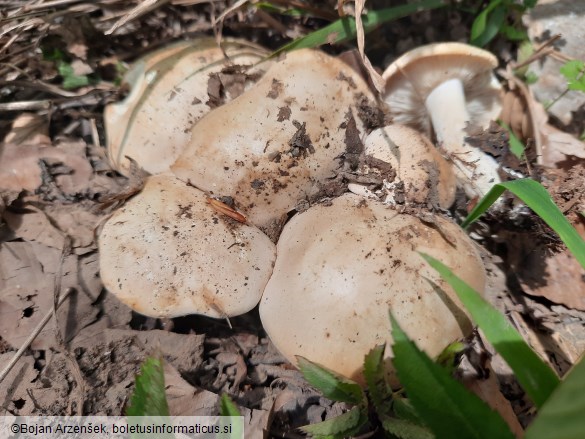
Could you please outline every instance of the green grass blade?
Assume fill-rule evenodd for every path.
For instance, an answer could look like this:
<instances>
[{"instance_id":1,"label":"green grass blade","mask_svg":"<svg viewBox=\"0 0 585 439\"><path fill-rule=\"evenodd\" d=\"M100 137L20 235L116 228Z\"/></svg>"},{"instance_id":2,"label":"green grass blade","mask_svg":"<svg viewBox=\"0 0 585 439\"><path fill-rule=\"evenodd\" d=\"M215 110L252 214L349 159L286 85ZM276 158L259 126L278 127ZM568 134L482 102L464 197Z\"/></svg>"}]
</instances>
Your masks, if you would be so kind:
<instances>
[{"instance_id":1,"label":"green grass blade","mask_svg":"<svg viewBox=\"0 0 585 439\"><path fill-rule=\"evenodd\" d=\"M324 396L332 400L345 402L353 404L361 404L365 399L365 395L360 385L316 363L310 361L300 356L296 356L297 360L298 366L305 379L314 387L320 390Z\"/></svg>"},{"instance_id":2,"label":"green grass blade","mask_svg":"<svg viewBox=\"0 0 585 439\"><path fill-rule=\"evenodd\" d=\"M428 429L422 426L403 419L393 418L382 420L382 425L385 431L397 438L402 439L434 439L435 437Z\"/></svg>"},{"instance_id":3,"label":"green grass blade","mask_svg":"<svg viewBox=\"0 0 585 439\"><path fill-rule=\"evenodd\" d=\"M564 216L560 210L554 203L546 189L539 183L531 179L521 179L497 184L484 196L462 224L463 229L467 227L486 211L497 199L505 190L509 190L519 198L543 220L548 225L556 232L581 265L585 268L585 242Z\"/></svg>"},{"instance_id":4,"label":"green grass blade","mask_svg":"<svg viewBox=\"0 0 585 439\"><path fill-rule=\"evenodd\" d=\"M473 320L479 327L496 350L500 354L513 370L519 382L537 407L541 407L550 396L559 383L559 379L555 373L529 346L499 311L494 308L471 287L462 280L452 273L450 269L439 261L426 254L421 253L422 257L446 280L456 293L467 310L471 315Z\"/></svg>"},{"instance_id":5,"label":"green grass blade","mask_svg":"<svg viewBox=\"0 0 585 439\"><path fill-rule=\"evenodd\" d=\"M509 137L509 148L512 153L520 160L524 156L525 148L524 144L520 140L513 132L507 124L500 120L498 120L498 124L507 130Z\"/></svg>"},{"instance_id":6,"label":"green grass blade","mask_svg":"<svg viewBox=\"0 0 585 439\"><path fill-rule=\"evenodd\" d=\"M392 410L392 389L388 384L385 377L384 360L385 345L375 346L365 357L363 374L369 391L370 398L379 417L382 418L391 414Z\"/></svg>"},{"instance_id":7,"label":"green grass blade","mask_svg":"<svg viewBox=\"0 0 585 439\"><path fill-rule=\"evenodd\" d=\"M301 430L317 439L332 438L338 438L340 439L354 435L364 426L367 421L367 415L362 412L361 408L356 406L349 411L341 415L331 419L315 424L308 425L300 427Z\"/></svg>"},{"instance_id":8,"label":"green grass blade","mask_svg":"<svg viewBox=\"0 0 585 439\"><path fill-rule=\"evenodd\" d=\"M539 412L536 418L526 432L525 439L580 439L584 437L585 433L585 362L583 357L566 375L562 382Z\"/></svg>"},{"instance_id":9,"label":"green grass blade","mask_svg":"<svg viewBox=\"0 0 585 439\"><path fill-rule=\"evenodd\" d=\"M127 408L126 413L127 416L169 416L169 410L165 392L163 362L161 358L153 357L148 357L141 367L141 371L136 378L135 389L130 399L130 404Z\"/></svg>"},{"instance_id":10,"label":"green grass blade","mask_svg":"<svg viewBox=\"0 0 585 439\"><path fill-rule=\"evenodd\" d=\"M473 32L476 22L472 28L472 35L477 35L471 38L470 43L475 46L482 47L486 45L497 35L504 23L508 12L508 10L506 6L498 4L483 17L482 32Z\"/></svg>"},{"instance_id":11,"label":"green grass blade","mask_svg":"<svg viewBox=\"0 0 585 439\"><path fill-rule=\"evenodd\" d=\"M514 436L503 419L485 403L469 391L460 383L452 378L441 366L436 364L410 340L402 330L396 320L390 315L392 325L393 351L395 356L393 361L399 380L404 387L412 404L426 424L438 439L442 438L513 439Z\"/></svg>"},{"instance_id":12,"label":"green grass blade","mask_svg":"<svg viewBox=\"0 0 585 439\"><path fill-rule=\"evenodd\" d=\"M354 17L344 17L327 26L283 46L271 54L270 57L276 56L284 52L305 48L315 48L327 43L330 44L343 42L352 39L356 37L356 26ZM365 33L372 31L383 23L405 17L421 10L428 10L446 6L445 0L422 0L418 2L369 12L363 16L363 24Z\"/></svg>"},{"instance_id":13,"label":"green grass blade","mask_svg":"<svg viewBox=\"0 0 585 439\"><path fill-rule=\"evenodd\" d=\"M224 393L220 398L220 411L219 409L220 416L242 416L237 406L231 399L228 395Z\"/></svg>"},{"instance_id":14,"label":"green grass blade","mask_svg":"<svg viewBox=\"0 0 585 439\"><path fill-rule=\"evenodd\" d=\"M240 423L232 424L230 420L224 417L238 417L243 416L237 406L227 394L223 393L220 398L219 414L222 418L220 420L219 425L220 431L226 431L229 426L233 427L233 431L231 430L230 438L240 438L244 437L244 432L241 430L245 427ZM227 435L219 435L218 437L227 437Z\"/></svg>"}]
</instances>

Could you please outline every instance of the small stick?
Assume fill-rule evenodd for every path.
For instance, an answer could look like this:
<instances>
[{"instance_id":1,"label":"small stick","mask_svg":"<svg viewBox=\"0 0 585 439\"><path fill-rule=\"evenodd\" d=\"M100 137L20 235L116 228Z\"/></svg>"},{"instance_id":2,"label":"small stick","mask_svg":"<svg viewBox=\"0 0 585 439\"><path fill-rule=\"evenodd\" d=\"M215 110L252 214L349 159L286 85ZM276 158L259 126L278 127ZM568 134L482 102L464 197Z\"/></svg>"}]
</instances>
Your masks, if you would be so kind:
<instances>
[{"instance_id":1,"label":"small stick","mask_svg":"<svg viewBox=\"0 0 585 439\"><path fill-rule=\"evenodd\" d=\"M522 62L517 64L513 66L513 69L516 70L530 64L536 60L544 56L551 54L555 50L551 47L549 51L544 51L544 49L551 45L559 39L561 38L561 34L557 34L552 37L543 43L532 55Z\"/></svg>"},{"instance_id":2,"label":"small stick","mask_svg":"<svg viewBox=\"0 0 585 439\"><path fill-rule=\"evenodd\" d=\"M4 368L0 374L0 382L2 382L24 353L32 343L46 325L53 315L53 309L50 310L43 318L24 343L19 349L14 356L7 366ZM61 305L73 290L74 289L67 289L59 299L56 305L56 309Z\"/></svg>"}]
</instances>

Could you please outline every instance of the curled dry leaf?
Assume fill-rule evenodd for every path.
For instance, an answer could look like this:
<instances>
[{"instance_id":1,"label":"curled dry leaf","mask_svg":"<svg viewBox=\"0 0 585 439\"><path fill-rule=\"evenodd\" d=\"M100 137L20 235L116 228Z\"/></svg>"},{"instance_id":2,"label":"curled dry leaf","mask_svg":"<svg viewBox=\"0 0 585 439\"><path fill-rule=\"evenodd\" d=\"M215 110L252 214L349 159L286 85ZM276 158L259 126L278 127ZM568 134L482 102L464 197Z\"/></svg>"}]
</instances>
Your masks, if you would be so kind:
<instances>
[{"instance_id":1,"label":"curled dry leaf","mask_svg":"<svg viewBox=\"0 0 585 439\"><path fill-rule=\"evenodd\" d=\"M543 105L535 99L532 91L519 79L509 69L498 71L508 82L508 90L504 103L504 108L502 114L502 120L510 126L515 134L526 144L530 141L534 142L537 155L537 163L546 167L553 168L563 167L568 168L577 162L585 160L585 143L549 124L549 116Z\"/></svg>"}]
</instances>

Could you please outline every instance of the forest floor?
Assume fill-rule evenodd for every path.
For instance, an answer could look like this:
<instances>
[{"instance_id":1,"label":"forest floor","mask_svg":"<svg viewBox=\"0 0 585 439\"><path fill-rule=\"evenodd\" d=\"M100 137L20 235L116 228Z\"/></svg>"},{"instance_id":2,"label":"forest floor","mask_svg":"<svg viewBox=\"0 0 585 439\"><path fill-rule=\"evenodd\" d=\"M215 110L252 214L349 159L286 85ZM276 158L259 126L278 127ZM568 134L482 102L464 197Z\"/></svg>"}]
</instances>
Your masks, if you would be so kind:
<instances>
[{"instance_id":1,"label":"forest floor","mask_svg":"<svg viewBox=\"0 0 585 439\"><path fill-rule=\"evenodd\" d=\"M278 353L262 329L257 308L228 322L194 315L172 319L152 319L133 312L105 290L101 282L95 229L121 203L135 183L112 169L106 156L103 110L106 105L119 100L125 91L119 85L119 66L174 41L205 35L218 37L220 15L222 36L243 38L273 50L338 18L337 5L333 0L312 2L308 16L290 16L276 11L305 5L295 0L269 1L275 9L260 8L256 2L242 2L239 8L230 9L224 1L179 0L144 2L121 0L38 2L7 0L0 4L0 370L7 366L22 345L29 346L0 384L0 414L97 415L122 415L143 360L154 352L161 352L166 361L165 376L170 410L173 415L217 415L219 395L227 392L245 413L247 437L303 437L295 428L343 413L347 405L328 401L306 383L299 372ZM527 340L562 376L585 352L585 272L548 227L531 214L487 216L471 228L471 235L482 248L489 279L487 297L504 313ZM498 36L488 47L500 60L499 80L515 94L513 127L522 126L522 117L538 118L539 142L528 132L526 160L514 163L515 170L540 180L572 224L585 237L585 146L578 139L585 131L585 100L575 90L565 94L566 82L559 72L560 60L577 57L567 51L580 36L567 33L549 43L549 51L533 63L541 80L528 95L508 73L518 58L518 44ZM375 68L382 70L394 59L411 48L437 41L468 41L475 15L455 6L420 12L380 27L366 36L366 52ZM506 365L497 355L491 359L504 400L491 401L518 418L523 426L531 420L531 406ZM535 46L548 42L556 34L538 24L558 11L547 3L523 17ZM471 134L471 142L488 149L507 148L507 132L494 124L488 131ZM355 49L354 41L321 47L331 55ZM563 94L547 113L533 96L549 91L548 103ZM31 341L31 335L48 313L52 319ZM384 2L368 2L369 9L382 8ZM554 67L546 71L548 58ZM67 293L59 307L55 302ZM457 205L461 214L466 204Z\"/></svg>"}]
</instances>

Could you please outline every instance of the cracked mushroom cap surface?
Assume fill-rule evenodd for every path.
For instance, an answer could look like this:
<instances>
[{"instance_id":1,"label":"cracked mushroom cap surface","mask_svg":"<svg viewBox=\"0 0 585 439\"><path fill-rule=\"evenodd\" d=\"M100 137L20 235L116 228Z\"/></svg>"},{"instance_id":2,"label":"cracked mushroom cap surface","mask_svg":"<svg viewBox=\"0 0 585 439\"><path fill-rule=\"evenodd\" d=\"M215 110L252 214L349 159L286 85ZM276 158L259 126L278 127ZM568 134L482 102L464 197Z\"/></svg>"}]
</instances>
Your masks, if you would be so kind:
<instances>
[{"instance_id":1,"label":"cracked mushroom cap surface","mask_svg":"<svg viewBox=\"0 0 585 439\"><path fill-rule=\"evenodd\" d=\"M181 179L217 196L231 196L252 223L265 230L273 229L275 224L281 225L290 211L302 200L310 199L319 193L324 183L335 174L343 162L352 164L363 150L364 124L360 117L360 104L377 108L374 97L364 80L347 65L339 60L317 51L305 49L288 53L285 58L275 63L255 86L231 102L209 113L193 127L190 144L172 167L172 171Z\"/></svg>"},{"instance_id":2,"label":"cracked mushroom cap surface","mask_svg":"<svg viewBox=\"0 0 585 439\"><path fill-rule=\"evenodd\" d=\"M455 294L417 252L424 252L440 260L478 291L484 292L486 278L482 263L474 244L457 225L439 217L434 217L434 224L426 223L414 216L398 213L377 202L350 194L332 200L331 205L317 205L294 217L286 224L277 246L278 258L260 304L260 315L264 328L275 345L290 362L296 363L295 356L300 355L331 369L349 378L362 381L363 356L375 345L387 343L387 355L391 353L391 329L388 314L389 308L411 339L432 357L436 356L450 343L470 333L472 325ZM437 285L442 291L434 287L428 280Z\"/></svg>"},{"instance_id":3,"label":"cracked mushroom cap surface","mask_svg":"<svg viewBox=\"0 0 585 439\"><path fill-rule=\"evenodd\" d=\"M107 106L104 113L108 154L113 167L123 173L127 173L130 163L126 157L130 157L141 167L151 174L166 172L180 154L190 138L191 127L204 115L220 103L220 97L226 100L234 98L255 82L269 64L250 70L245 70L260 61L267 53L264 49L242 40L226 39L222 45L229 59L225 57L213 38L203 38L194 40L176 43L151 53L135 62L124 77L124 82L130 86L130 91L124 100Z\"/></svg>"},{"instance_id":4,"label":"cracked mushroom cap surface","mask_svg":"<svg viewBox=\"0 0 585 439\"><path fill-rule=\"evenodd\" d=\"M394 124L372 131L365 140L365 154L389 164L396 170L398 180L403 181L406 201L418 204L428 204L446 209L452 205L455 199L456 187L456 180L455 175L450 165L433 145L428 138L414 129L404 125Z\"/></svg>"},{"instance_id":5,"label":"cracked mushroom cap surface","mask_svg":"<svg viewBox=\"0 0 585 439\"><path fill-rule=\"evenodd\" d=\"M408 125L418 129L430 137L432 131L429 117L425 108L425 100L432 91L443 82L456 78L462 81L472 125L487 128L491 120L496 120L501 111L502 91L499 83L492 72L498 65L497 57L487 51L467 44L454 42L444 42L421 46L407 52L394 61L384 72L382 76L387 81L384 98L389 107L395 123ZM445 102L445 111L448 111L448 102Z\"/></svg>"},{"instance_id":6,"label":"cracked mushroom cap surface","mask_svg":"<svg viewBox=\"0 0 585 439\"><path fill-rule=\"evenodd\" d=\"M214 209L203 192L188 185L168 173L149 177L143 190L112 215L104 225L99 238L101 276L105 287L124 303L139 313L153 317L173 317L191 314L199 314L219 318L243 314L257 305L271 273L275 258L275 245L256 227L233 220Z\"/></svg>"}]
</instances>

